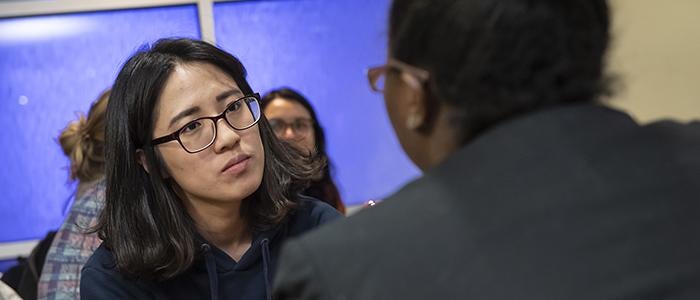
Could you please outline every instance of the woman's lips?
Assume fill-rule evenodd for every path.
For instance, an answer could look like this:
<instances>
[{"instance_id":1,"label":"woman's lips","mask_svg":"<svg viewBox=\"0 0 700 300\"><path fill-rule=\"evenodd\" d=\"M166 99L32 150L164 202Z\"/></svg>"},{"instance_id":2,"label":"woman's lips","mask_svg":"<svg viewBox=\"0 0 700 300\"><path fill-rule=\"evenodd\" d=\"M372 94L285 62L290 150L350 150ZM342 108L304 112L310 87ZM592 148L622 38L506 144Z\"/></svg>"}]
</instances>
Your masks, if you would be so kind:
<instances>
[{"instance_id":1,"label":"woman's lips","mask_svg":"<svg viewBox=\"0 0 700 300\"><path fill-rule=\"evenodd\" d=\"M248 164L250 157L248 156L243 156L232 159L228 162L222 171L222 173L226 175L230 175L237 174L243 172L246 168Z\"/></svg>"}]
</instances>

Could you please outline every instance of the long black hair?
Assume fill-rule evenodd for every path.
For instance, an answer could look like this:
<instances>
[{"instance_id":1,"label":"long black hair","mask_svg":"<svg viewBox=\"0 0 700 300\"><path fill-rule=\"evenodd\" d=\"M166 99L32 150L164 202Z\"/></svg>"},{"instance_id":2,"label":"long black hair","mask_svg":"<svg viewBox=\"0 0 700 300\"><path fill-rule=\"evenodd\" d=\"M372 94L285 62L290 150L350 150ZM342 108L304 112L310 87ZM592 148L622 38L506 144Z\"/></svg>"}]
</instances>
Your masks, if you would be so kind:
<instances>
[{"instance_id":1,"label":"long black hair","mask_svg":"<svg viewBox=\"0 0 700 300\"><path fill-rule=\"evenodd\" d=\"M309 100L299 92L293 89L286 87L270 90L262 98L261 105L263 110L275 99L281 99L294 102L299 104L306 109L311 117L314 133L316 153L320 158L328 162L322 171L322 175L320 179L312 182L304 194L317 198L329 204L345 215L345 207L340 196L337 186L333 180L331 173L332 164L328 156L326 149L326 140L325 133Z\"/></svg>"},{"instance_id":2,"label":"long black hair","mask_svg":"<svg viewBox=\"0 0 700 300\"><path fill-rule=\"evenodd\" d=\"M165 168L157 148L150 146L153 135L156 103L168 78L178 64L193 62L208 63L219 68L236 82L243 93L249 95L254 94L245 78L246 72L240 61L233 56L205 42L189 39L163 39L133 55L122 68L114 84L107 109L106 124L106 206L95 229L108 249L113 252L119 271L126 275L158 280L172 278L189 268L198 254L198 236L192 220L174 189L171 179L167 179ZM322 166L322 161L310 161L292 148L278 142L264 115L258 123L265 155L262 183L256 192L243 201L240 215L247 220L253 230L264 230L280 224L295 207L298 192L307 187L308 181ZM146 165L156 167L147 173L137 162L137 149L144 150Z\"/></svg>"},{"instance_id":3,"label":"long black hair","mask_svg":"<svg viewBox=\"0 0 700 300\"><path fill-rule=\"evenodd\" d=\"M389 24L389 52L392 57L428 71L431 77L427 85L430 98L456 107L455 123L463 133L463 142L496 123L521 113L561 104L597 101L610 94L611 77L605 74L605 57L609 42L610 17L608 3L604 0L394 0L391 8Z\"/></svg>"}]
</instances>

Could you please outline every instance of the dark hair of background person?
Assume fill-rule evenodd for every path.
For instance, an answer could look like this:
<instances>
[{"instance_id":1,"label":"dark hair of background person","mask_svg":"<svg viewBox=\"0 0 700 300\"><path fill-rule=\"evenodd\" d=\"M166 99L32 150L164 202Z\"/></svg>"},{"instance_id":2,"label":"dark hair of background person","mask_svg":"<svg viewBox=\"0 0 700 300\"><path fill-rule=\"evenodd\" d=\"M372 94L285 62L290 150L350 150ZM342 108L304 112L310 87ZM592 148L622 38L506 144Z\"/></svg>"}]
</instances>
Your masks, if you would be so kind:
<instances>
[{"instance_id":1,"label":"dark hair of background person","mask_svg":"<svg viewBox=\"0 0 700 300\"><path fill-rule=\"evenodd\" d=\"M82 182L87 182L92 181L104 176L105 164L104 151L105 135L104 131L105 125L105 111L107 106L109 94L109 90L105 90L92 105L87 116L79 115L77 120L70 122L61 132L58 138L59 143L64 153L70 160L70 179Z\"/></svg>"},{"instance_id":2,"label":"dark hair of background person","mask_svg":"<svg viewBox=\"0 0 700 300\"><path fill-rule=\"evenodd\" d=\"M614 78L605 74L605 55L609 40L609 8L605 0L546 0L514 1L504 0L482 1L442 0L394 0L391 10L389 25L389 52L391 57L428 71L431 76L426 84L428 96L456 108L452 121L460 130L460 142L464 143L494 124L520 114L550 106L582 102L595 102L610 94Z\"/></svg>"},{"instance_id":3,"label":"dark hair of background person","mask_svg":"<svg viewBox=\"0 0 700 300\"><path fill-rule=\"evenodd\" d=\"M332 164L327 154L325 133L318 120L316 113L308 99L298 92L288 87L284 87L270 91L262 97L261 105L263 112L272 100L279 98L297 103L304 107L310 115L312 120L315 140L316 154L327 162L326 166L323 170L321 179L317 181L313 181L309 187L304 192L304 194L317 198L331 205L344 215L346 210L341 198L337 187L333 180L331 173Z\"/></svg>"},{"instance_id":4,"label":"dark hair of background person","mask_svg":"<svg viewBox=\"0 0 700 300\"><path fill-rule=\"evenodd\" d=\"M106 205L95 229L107 248L113 252L119 271L129 277L137 276L148 280L163 280L174 277L187 269L200 254L198 247L201 240L195 229L193 221L173 188L174 181L167 176L167 171L156 147L149 144L153 138L155 107L164 86L177 65L195 62L213 64L233 79L244 94L250 95L254 93L245 78L246 70L237 58L205 42L189 39L161 39L150 48L146 47L135 54L125 63L115 82L107 109L106 144ZM309 179L323 167L323 161L309 159L291 147L278 142L267 120L263 115L258 123L265 156L263 177L260 187L241 204L241 216L247 220L252 230L265 230L276 226L292 213L296 206L298 193L307 187ZM143 149L150 172L146 172L137 162L136 149Z\"/></svg>"}]
</instances>

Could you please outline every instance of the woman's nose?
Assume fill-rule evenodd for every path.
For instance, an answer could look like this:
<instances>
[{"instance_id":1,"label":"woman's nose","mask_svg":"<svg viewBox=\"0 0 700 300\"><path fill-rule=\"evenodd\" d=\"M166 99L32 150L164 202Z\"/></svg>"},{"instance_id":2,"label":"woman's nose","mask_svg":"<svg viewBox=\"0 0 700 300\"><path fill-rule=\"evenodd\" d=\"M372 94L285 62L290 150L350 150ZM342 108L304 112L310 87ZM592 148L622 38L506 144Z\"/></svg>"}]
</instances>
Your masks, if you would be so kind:
<instances>
[{"instance_id":1,"label":"woman's nose","mask_svg":"<svg viewBox=\"0 0 700 300\"><path fill-rule=\"evenodd\" d=\"M240 139L239 131L238 133L234 128L232 128L225 120L221 119L216 122L217 129L214 143L215 151L220 152L225 149L233 147Z\"/></svg>"},{"instance_id":2,"label":"woman's nose","mask_svg":"<svg viewBox=\"0 0 700 300\"><path fill-rule=\"evenodd\" d=\"M283 136L284 139L294 139L296 138L296 134L292 128L291 126L287 126L284 131Z\"/></svg>"}]
</instances>

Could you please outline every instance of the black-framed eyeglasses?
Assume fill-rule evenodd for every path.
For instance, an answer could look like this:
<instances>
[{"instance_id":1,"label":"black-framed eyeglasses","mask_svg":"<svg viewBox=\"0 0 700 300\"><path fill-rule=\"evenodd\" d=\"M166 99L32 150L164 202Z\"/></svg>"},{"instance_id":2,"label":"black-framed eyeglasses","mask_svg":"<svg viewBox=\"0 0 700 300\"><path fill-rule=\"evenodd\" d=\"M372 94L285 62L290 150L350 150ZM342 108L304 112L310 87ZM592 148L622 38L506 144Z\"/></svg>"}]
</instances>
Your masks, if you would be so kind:
<instances>
[{"instance_id":1,"label":"black-framed eyeglasses","mask_svg":"<svg viewBox=\"0 0 700 300\"><path fill-rule=\"evenodd\" d=\"M217 134L217 128L216 124L218 120L223 118L229 126L236 130L245 130L255 125L259 120L261 116L261 110L259 102L260 95L257 93L245 96L229 104L223 112L216 116L199 118L186 124L176 131L172 133L152 140L150 145L154 146L175 140L177 140L186 152L191 153L196 153L202 151L212 145L216 138Z\"/></svg>"},{"instance_id":2,"label":"black-framed eyeglasses","mask_svg":"<svg viewBox=\"0 0 700 300\"><path fill-rule=\"evenodd\" d=\"M367 76L371 89L376 92L383 92L386 75L387 71L392 69L397 70L403 74L409 75L407 76L402 76L402 79L412 86L419 87L429 79L429 72L427 71L410 65L393 58L389 58L386 64L384 65L372 67L367 70Z\"/></svg>"},{"instance_id":3,"label":"black-framed eyeglasses","mask_svg":"<svg viewBox=\"0 0 700 300\"><path fill-rule=\"evenodd\" d=\"M314 125L312 119L300 118L296 119L290 123L281 119L274 118L270 119L267 119L274 133L279 137L284 136L286 131L291 128L295 135L306 136L310 134Z\"/></svg>"}]
</instances>

